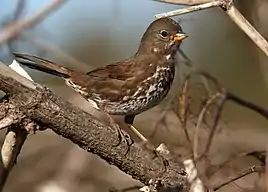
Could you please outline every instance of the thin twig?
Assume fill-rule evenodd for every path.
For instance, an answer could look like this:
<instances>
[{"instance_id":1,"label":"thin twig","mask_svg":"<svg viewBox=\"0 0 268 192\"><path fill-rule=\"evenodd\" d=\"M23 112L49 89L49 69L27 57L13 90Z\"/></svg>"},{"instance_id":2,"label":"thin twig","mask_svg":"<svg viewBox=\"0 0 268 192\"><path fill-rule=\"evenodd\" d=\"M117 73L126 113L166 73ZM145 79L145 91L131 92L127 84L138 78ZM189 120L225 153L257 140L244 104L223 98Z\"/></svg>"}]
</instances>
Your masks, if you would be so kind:
<instances>
[{"instance_id":1,"label":"thin twig","mask_svg":"<svg viewBox=\"0 0 268 192\"><path fill-rule=\"evenodd\" d=\"M191 60L184 51L180 48L178 50L179 55L183 57L182 58L186 61L183 62L187 65L185 66L192 67L193 67L193 62Z\"/></svg>"},{"instance_id":2,"label":"thin twig","mask_svg":"<svg viewBox=\"0 0 268 192\"><path fill-rule=\"evenodd\" d=\"M10 40L17 37L24 29L31 27L39 23L47 17L50 13L54 11L58 8L65 2L67 2L64 0L53 0L52 2L44 7L35 14L29 18L17 21L15 21L8 25L3 29L0 32L0 44L2 44L9 41Z\"/></svg>"},{"instance_id":3,"label":"thin twig","mask_svg":"<svg viewBox=\"0 0 268 192\"><path fill-rule=\"evenodd\" d=\"M245 154L248 156L249 156L253 157L259 161L261 165L264 165L262 166L266 165L266 156L267 152L266 150L263 150L259 151L252 151Z\"/></svg>"},{"instance_id":4,"label":"thin twig","mask_svg":"<svg viewBox=\"0 0 268 192\"><path fill-rule=\"evenodd\" d=\"M253 156L252 153L256 153L256 151L250 151L252 152L247 152L236 154L222 163L218 165L214 165L217 166L217 170L216 168L212 173L211 172L209 176L207 175L209 177L213 177L215 173L219 172L222 169L235 160L242 157L252 156L255 158L257 157L255 155ZM261 166L263 166L265 165L261 163Z\"/></svg>"},{"instance_id":5,"label":"thin twig","mask_svg":"<svg viewBox=\"0 0 268 192\"><path fill-rule=\"evenodd\" d=\"M165 3L175 4L184 5L196 5L206 3L213 1L214 0L153 0L155 1Z\"/></svg>"},{"instance_id":6,"label":"thin twig","mask_svg":"<svg viewBox=\"0 0 268 192\"><path fill-rule=\"evenodd\" d=\"M187 96L189 89L188 91L188 86L190 78L194 75L200 75L203 83L209 95L213 93L209 87L208 80L212 81L216 87L216 88L219 94L220 93L224 91L224 90L220 85L216 79L207 73L205 72L196 70L192 64L193 72L186 76L184 80L182 91L180 94L179 99L179 109L178 116L182 124L182 127L188 141L192 147L191 149L193 153L195 158L197 157L198 153L198 146L199 128L204 119L206 113L211 104L210 101L206 104L209 106L205 106L201 112L199 116L199 119L197 124L196 127L194 138L194 147L192 144L186 125L189 114L189 107L188 96ZM215 99L222 95L216 94L213 96L211 101L212 103L214 102L214 98L213 97L216 95Z\"/></svg>"},{"instance_id":7,"label":"thin twig","mask_svg":"<svg viewBox=\"0 0 268 192\"><path fill-rule=\"evenodd\" d=\"M202 10L214 7L222 6L226 3L222 0L217 0L215 1L214 1L202 4L180 9L168 12L155 15L156 18L169 17L175 16L178 15L186 14L188 13Z\"/></svg>"},{"instance_id":8,"label":"thin twig","mask_svg":"<svg viewBox=\"0 0 268 192\"><path fill-rule=\"evenodd\" d=\"M188 90L189 78L186 78L183 84L181 92L179 95L178 114L179 119L181 122L183 130L187 140L191 147L191 151L192 149L192 144L190 136L187 129L187 120L189 116L189 109L190 105L188 100Z\"/></svg>"},{"instance_id":9,"label":"thin twig","mask_svg":"<svg viewBox=\"0 0 268 192\"><path fill-rule=\"evenodd\" d=\"M179 50L178 48L178 51L180 55L185 60L184 64L185 63L187 67L191 68L192 71L198 71L198 70L194 64L184 51L180 48ZM209 84L206 78L202 76L201 79L201 80L209 95L213 94L212 93L212 90L209 88Z\"/></svg>"},{"instance_id":10,"label":"thin twig","mask_svg":"<svg viewBox=\"0 0 268 192\"><path fill-rule=\"evenodd\" d=\"M215 134L218 123L219 120L222 112L223 107L226 101L226 95L223 93L222 93L217 97L221 98L219 102L218 111L217 109L216 115L213 122L212 128L209 135L208 141L203 154L202 155L202 156L206 156L209 150L213 139Z\"/></svg>"},{"instance_id":11,"label":"thin twig","mask_svg":"<svg viewBox=\"0 0 268 192\"><path fill-rule=\"evenodd\" d=\"M214 136L215 129L218 121L219 119L221 109L226 101L232 101L236 103L237 104L252 110L258 113L268 119L268 110L260 106L249 101L243 99L237 96L232 93L225 90L219 83L216 78L205 72L201 71L195 71L184 78L186 79L195 74L200 75L213 82L216 87L217 91L221 94L221 96L225 98L220 101L222 101L219 106L220 106L217 112L216 117L214 121L213 127L211 132L210 133L209 140L208 142L204 153L207 153L208 150L212 141L212 137ZM197 141L196 136L195 134L195 142ZM194 148L194 149L196 153L196 145ZM203 153L202 157L204 155Z\"/></svg>"},{"instance_id":12,"label":"thin twig","mask_svg":"<svg viewBox=\"0 0 268 192\"><path fill-rule=\"evenodd\" d=\"M153 126L153 130L149 137L152 138L154 138L157 132L161 125L163 125L164 128L168 131L170 130L167 127L166 120L169 110L167 109L163 109L163 110L156 121Z\"/></svg>"},{"instance_id":13,"label":"thin twig","mask_svg":"<svg viewBox=\"0 0 268 192\"><path fill-rule=\"evenodd\" d=\"M226 92L226 99L231 101L235 102L235 103L252 110L258 113L267 119L268 119L268 110L260 106L249 101L243 99L237 96L230 92Z\"/></svg>"},{"instance_id":14,"label":"thin twig","mask_svg":"<svg viewBox=\"0 0 268 192\"><path fill-rule=\"evenodd\" d=\"M156 16L157 18L174 16L189 13L195 11L199 11L205 9L207 9L213 7L218 7L222 8L232 21L236 23L239 28L246 33L255 44L268 56L268 43L265 39L249 22L239 11L234 5L232 0L218 0L211 2L202 4L189 7L176 10L164 13L158 14Z\"/></svg>"},{"instance_id":15,"label":"thin twig","mask_svg":"<svg viewBox=\"0 0 268 192\"><path fill-rule=\"evenodd\" d=\"M227 7L226 11L225 11L233 22L235 22L240 29L245 32L256 45L268 56L268 43L264 37L252 26L249 22L239 11L233 4L231 6Z\"/></svg>"},{"instance_id":16,"label":"thin twig","mask_svg":"<svg viewBox=\"0 0 268 192\"><path fill-rule=\"evenodd\" d=\"M201 125L202 124L206 114L210 107L212 103L216 102L215 101L221 97L221 93L216 93L207 100L200 113L198 117L197 123L195 127L194 136L194 144L193 148L194 156L195 160L198 156L199 139L199 132Z\"/></svg>"},{"instance_id":17,"label":"thin twig","mask_svg":"<svg viewBox=\"0 0 268 192\"><path fill-rule=\"evenodd\" d=\"M17 4L13 14L13 16L12 20L15 21L21 16L24 10L26 4L26 0L17 0Z\"/></svg>"},{"instance_id":18,"label":"thin twig","mask_svg":"<svg viewBox=\"0 0 268 192\"><path fill-rule=\"evenodd\" d=\"M214 84L215 87L218 92L222 92L225 91L223 87L220 84L217 79L208 73L204 71L198 70L193 70L193 72L192 72L185 77L188 78L189 78L194 75L199 75L210 81Z\"/></svg>"},{"instance_id":19,"label":"thin twig","mask_svg":"<svg viewBox=\"0 0 268 192\"><path fill-rule=\"evenodd\" d=\"M263 167L261 166L252 166L250 167L241 173L237 176L225 182L214 188L214 191L216 191L225 186L243 177L252 173L259 172L263 171Z\"/></svg>"}]
</instances>

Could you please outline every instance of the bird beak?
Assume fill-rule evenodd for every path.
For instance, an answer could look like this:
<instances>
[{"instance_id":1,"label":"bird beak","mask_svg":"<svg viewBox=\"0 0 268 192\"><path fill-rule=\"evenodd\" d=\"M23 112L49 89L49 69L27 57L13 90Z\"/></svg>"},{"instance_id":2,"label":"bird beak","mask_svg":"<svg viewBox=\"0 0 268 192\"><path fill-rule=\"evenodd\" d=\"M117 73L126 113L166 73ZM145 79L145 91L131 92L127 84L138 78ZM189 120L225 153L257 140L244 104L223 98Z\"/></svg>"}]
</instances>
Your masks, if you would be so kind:
<instances>
[{"instance_id":1,"label":"bird beak","mask_svg":"<svg viewBox=\"0 0 268 192\"><path fill-rule=\"evenodd\" d=\"M178 33L173 36L171 36L171 40L178 42L183 40L184 39L188 37L189 36L182 32L180 33Z\"/></svg>"}]
</instances>

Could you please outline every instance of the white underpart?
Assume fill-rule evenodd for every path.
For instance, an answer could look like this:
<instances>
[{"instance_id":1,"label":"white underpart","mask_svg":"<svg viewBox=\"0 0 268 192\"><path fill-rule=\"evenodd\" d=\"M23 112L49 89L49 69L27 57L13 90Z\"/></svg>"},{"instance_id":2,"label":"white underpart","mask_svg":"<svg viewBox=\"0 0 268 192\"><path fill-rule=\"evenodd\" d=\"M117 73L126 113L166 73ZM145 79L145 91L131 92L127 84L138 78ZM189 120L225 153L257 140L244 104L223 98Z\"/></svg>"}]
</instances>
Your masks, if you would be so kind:
<instances>
[{"instance_id":1,"label":"white underpart","mask_svg":"<svg viewBox=\"0 0 268 192\"><path fill-rule=\"evenodd\" d=\"M158 48L154 48L153 50L155 53L159 52L159 49Z\"/></svg>"},{"instance_id":2,"label":"white underpart","mask_svg":"<svg viewBox=\"0 0 268 192\"><path fill-rule=\"evenodd\" d=\"M88 93L83 90L84 89L80 87L82 86L78 86L74 88L76 91L82 95L88 95Z\"/></svg>"},{"instance_id":3,"label":"white underpart","mask_svg":"<svg viewBox=\"0 0 268 192\"><path fill-rule=\"evenodd\" d=\"M137 91L134 93L133 97L135 97L142 91L142 87L139 87Z\"/></svg>"},{"instance_id":4,"label":"white underpart","mask_svg":"<svg viewBox=\"0 0 268 192\"><path fill-rule=\"evenodd\" d=\"M127 96L124 96L123 99L123 101L125 101L129 99L131 97Z\"/></svg>"},{"instance_id":5,"label":"white underpart","mask_svg":"<svg viewBox=\"0 0 268 192\"><path fill-rule=\"evenodd\" d=\"M30 76L20 65L16 60L13 60L12 64L9 65L9 67L19 74L31 81L33 81L33 80Z\"/></svg>"},{"instance_id":6,"label":"white underpart","mask_svg":"<svg viewBox=\"0 0 268 192\"><path fill-rule=\"evenodd\" d=\"M148 77L148 78L144 80L144 84L145 83L149 81L151 81L151 79L155 79L159 78L160 75L159 75L161 71L165 71L170 70L170 68L162 66L157 66L155 73L150 77ZM144 97L149 98L149 96L150 94L158 89L157 84L153 84L152 86L151 84L146 93L146 96ZM133 97L137 96L143 89L141 88L143 87L139 87L137 91L134 93ZM143 97L145 96L140 96Z\"/></svg>"},{"instance_id":7,"label":"white underpart","mask_svg":"<svg viewBox=\"0 0 268 192\"><path fill-rule=\"evenodd\" d=\"M100 110L99 109L99 108L96 102L90 99L87 99L87 100L93 108Z\"/></svg>"},{"instance_id":8,"label":"white underpart","mask_svg":"<svg viewBox=\"0 0 268 192\"><path fill-rule=\"evenodd\" d=\"M149 90L148 88L147 94L156 90L157 89L155 83L154 85L150 85Z\"/></svg>"},{"instance_id":9,"label":"white underpart","mask_svg":"<svg viewBox=\"0 0 268 192\"><path fill-rule=\"evenodd\" d=\"M146 80L148 81L152 79L156 79L159 78L161 70L162 71L170 70L170 68L161 66L162 67L158 66L157 65L156 71L153 75L153 76L147 78ZM154 85L150 85L150 86L146 93L146 97L149 98L150 94L158 89L157 84L152 84Z\"/></svg>"},{"instance_id":10,"label":"white underpart","mask_svg":"<svg viewBox=\"0 0 268 192\"><path fill-rule=\"evenodd\" d=\"M67 79L66 82L66 84L76 91L77 92L84 96L86 96L89 94L86 92L86 88L81 87L83 86L78 85ZM94 100L88 99L87 100L92 107L98 110L99 110L99 108L97 104Z\"/></svg>"},{"instance_id":11,"label":"white underpart","mask_svg":"<svg viewBox=\"0 0 268 192\"><path fill-rule=\"evenodd\" d=\"M85 91L87 89L83 87L79 85L78 85L67 79L66 81L65 79L66 84L77 92L80 93L80 94L85 96L89 94Z\"/></svg>"},{"instance_id":12,"label":"white underpart","mask_svg":"<svg viewBox=\"0 0 268 192\"><path fill-rule=\"evenodd\" d=\"M166 58L168 61L171 57L171 54L170 54L166 56Z\"/></svg>"}]
</instances>

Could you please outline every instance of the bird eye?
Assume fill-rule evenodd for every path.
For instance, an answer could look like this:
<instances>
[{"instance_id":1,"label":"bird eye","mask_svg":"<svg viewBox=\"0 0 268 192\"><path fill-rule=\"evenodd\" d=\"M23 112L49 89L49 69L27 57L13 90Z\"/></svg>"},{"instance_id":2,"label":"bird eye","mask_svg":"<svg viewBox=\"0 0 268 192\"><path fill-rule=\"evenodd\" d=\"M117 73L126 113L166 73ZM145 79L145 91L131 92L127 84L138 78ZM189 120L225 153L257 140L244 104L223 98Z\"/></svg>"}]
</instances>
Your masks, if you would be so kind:
<instances>
[{"instance_id":1,"label":"bird eye","mask_svg":"<svg viewBox=\"0 0 268 192\"><path fill-rule=\"evenodd\" d=\"M161 30L160 33L161 37L166 38L168 36L168 32L165 30Z\"/></svg>"}]
</instances>

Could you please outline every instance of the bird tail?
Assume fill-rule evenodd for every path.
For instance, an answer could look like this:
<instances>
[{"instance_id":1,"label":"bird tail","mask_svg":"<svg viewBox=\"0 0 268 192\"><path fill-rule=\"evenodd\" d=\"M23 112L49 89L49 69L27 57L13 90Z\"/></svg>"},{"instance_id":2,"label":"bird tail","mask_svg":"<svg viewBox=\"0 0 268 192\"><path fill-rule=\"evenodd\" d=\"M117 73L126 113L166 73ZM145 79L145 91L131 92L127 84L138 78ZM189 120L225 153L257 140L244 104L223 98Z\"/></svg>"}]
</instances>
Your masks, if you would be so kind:
<instances>
[{"instance_id":1,"label":"bird tail","mask_svg":"<svg viewBox=\"0 0 268 192\"><path fill-rule=\"evenodd\" d=\"M71 75L72 70L62 67L57 64L52 62L53 61L46 60L39 57L25 54L17 53L13 53L17 62L32 69L34 69L60 77L67 78L69 78Z\"/></svg>"}]
</instances>

